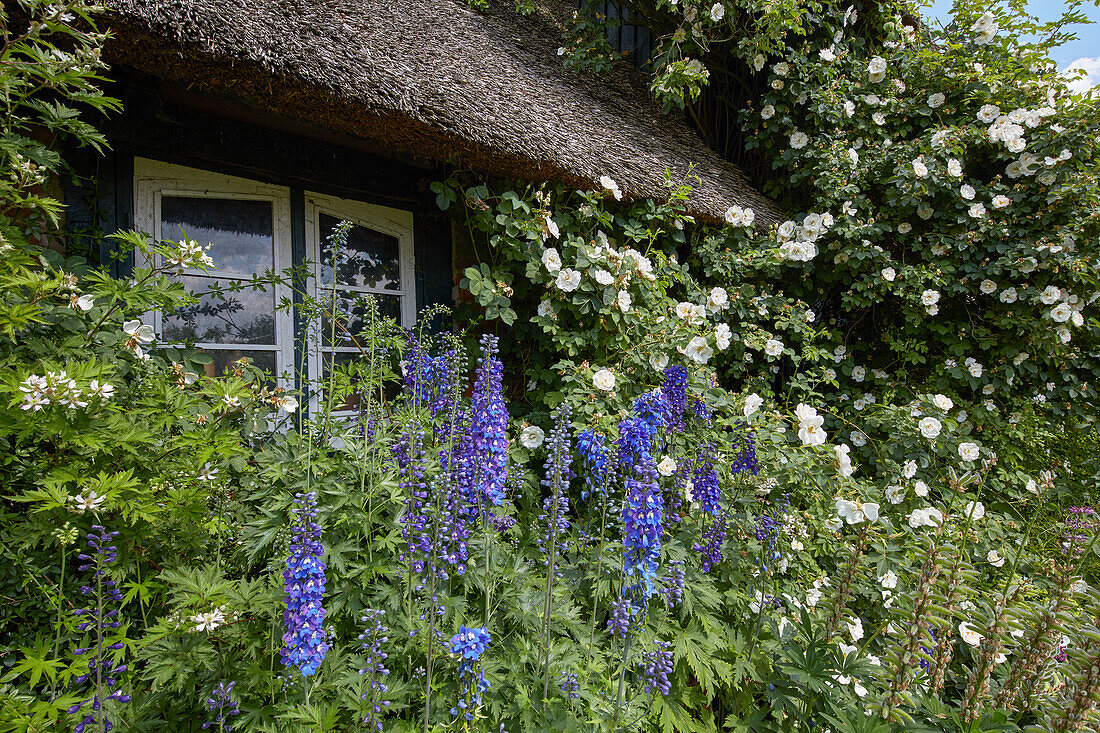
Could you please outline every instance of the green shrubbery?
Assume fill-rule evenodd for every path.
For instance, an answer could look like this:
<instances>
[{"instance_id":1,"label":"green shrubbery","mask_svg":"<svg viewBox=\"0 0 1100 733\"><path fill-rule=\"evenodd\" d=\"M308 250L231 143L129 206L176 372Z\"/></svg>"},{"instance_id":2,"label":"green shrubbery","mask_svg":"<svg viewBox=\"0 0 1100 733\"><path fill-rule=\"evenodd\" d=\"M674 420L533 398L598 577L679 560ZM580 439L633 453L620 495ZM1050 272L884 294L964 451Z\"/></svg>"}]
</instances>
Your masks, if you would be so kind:
<instances>
[{"instance_id":1,"label":"green shrubbery","mask_svg":"<svg viewBox=\"0 0 1100 733\"><path fill-rule=\"evenodd\" d=\"M195 242L148 243L140 233L117 234L118 250L157 253L165 265L113 280L96 266L61 254L60 205L42 192L61 165L42 129L97 146L103 142L67 105L115 106L97 93L99 35L80 33L94 7L27 3L28 34L9 36L0 68L8 100L0 212L0 458L4 566L0 573L0 730L134 730L285 730L680 731L1075 730L1087 725L1100 690L1095 563L1094 437L1066 429L1094 421L1096 208L1094 103L1070 97L1047 72L1026 70L1038 57L992 30L1017 21L967 16L945 36L908 29L889 13L853 34L853 12L775 8L755 41L735 46L751 64L762 49L774 92L746 113L755 137L789 179L798 221L765 232L750 211L730 209L728 227L702 227L683 212L690 181L670 182L667 201L621 202L612 179L593 192L453 179L434 185L440 203L471 229L488 261L465 272L473 303L456 314L454 333L403 332L373 312L356 337L364 356L355 368L291 395L246 363L209 376L209 357L191 348L161 346L141 316L191 302L172 274L179 266L216 267ZM661 5L687 24L674 45L741 17L742 9ZM1004 169L1024 153L1008 150L1016 106L1039 171L1015 177ZM333 292L303 305L303 318L341 320ZM973 120L988 103L1008 110L995 139ZM331 415L354 392L360 408L352 421ZM966 65L978 53L987 74Z\"/></svg>"}]
</instances>

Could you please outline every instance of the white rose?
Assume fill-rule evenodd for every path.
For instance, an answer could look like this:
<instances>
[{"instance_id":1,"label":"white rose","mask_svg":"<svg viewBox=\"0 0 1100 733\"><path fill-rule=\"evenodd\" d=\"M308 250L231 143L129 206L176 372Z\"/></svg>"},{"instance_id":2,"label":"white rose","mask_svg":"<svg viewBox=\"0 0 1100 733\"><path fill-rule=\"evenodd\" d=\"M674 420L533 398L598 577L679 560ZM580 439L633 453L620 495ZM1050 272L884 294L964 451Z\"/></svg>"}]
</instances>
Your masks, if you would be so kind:
<instances>
[{"instance_id":1,"label":"white rose","mask_svg":"<svg viewBox=\"0 0 1100 733\"><path fill-rule=\"evenodd\" d=\"M618 291L616 298L616 303L622 312L628 312L632 303L632 297L628 291Z\"/></svg>"},{"instance_id":2,"label":"white rose","mask_svg":"<svg viewBox=\"0 0 1100 733\"><path fill-rule=\"evenodd\" d=\"M878 578L881 587L889 589L894 589L897 587L898 577L893 571L888 571Z\"/></svg>"},{"instance_id":3,"label":"white rose","mask_svg":"<svg viewBox=\"0 0 1100 733\"><path fill-rule=\"evenodd\" d=\"M717 325L714 332L716 344L720 350L725 350L730 345L732 336L729 326L725 322Z\"/></svg>"},{"instance_id":4,"label":"white rose","mask_svg":"<svg viewBox=\"0 0 1100 733\"><path fill-rule=\"evenodd\" d=\"M676 471L677 465L675 461L670 456L664 456L657 466L658 473L664 477L671 476Z\"/></svg>"},{"instance_id":5,"label":"white rose","mask_svg":"<svg viewBox=\"0 0 1100 733\"><path fill-rule=\"evenodd\" d=\"M994 549L988 552L986 558L989 563L995 567L1002 567L1005 563L1005 559L999 555L998 551Z\"/></svg>"},{"instance_id":6,"label":"white rose","mask_svg":"<svg viewBox=\"0 0 1100 733\"><path fill-rule=\"evenodd\" d=\"M596 269L591 271L594 280L598 283L605 286L610 285L614 282L614 276L609 272L603 269Z\"/></svg>"},{"instance_id":7,"label":"white rose","mask_svg":"<svg viewBox=\"0 0 1100 733\"><path fill-rule=\"evenodd\" d=\"M970 442L964 442L959 444L958 451L960 458L964 461L972 462L978 460L980 456L980 450L977 444Z\"/></svg>"},{"instance_id":8,"label":"white rose","mask_svg":"<svg viewBox=\"0 0 1100 733\"><path fill-rule=\"evenodd\" d=\"M980 645L984 636L976 630L971 622L965 622L959 623L959 633L961 638L968 644L975 647Z\"/></svg>"},{"instance_id":9,"label":"white rose","mask_svg":"<svg viewBox=\"0 0 1100 733\"><path fill-rule=\"evenodd\" d=\"M798 130L790 136L789 143L791 148L796 149L802 149L808 144L809 138L807 134Z\"/></svg>"},{"instance_id":10,"label":"white rose","mask_svg":"<svg viewBox=\"0 0 1100 733\"><path fill-rule=\"evenodd\" d=\"M925 417L920 420L919 425L919 430L924 437L931 440L937 438L943 428L940 421L932 417Z\"/></svg>"},{"instance_id":11,"label":"white rose","mask_svg":"<svg viewBox=\"0 0 1100 733\"><path fill-rule=\"evenodd\" d=\"M928 495L929 490L927 484L923 481L917 481L914 485L914 494L919 497L924 497Z\"/></svg>"},{"instance_id":12,"label":"white rose","mask_svg":"<svg viewBox=\"0 0 1100 733\"><path fill-rule=\"evenodd\" d=\"M549 272L554 273L559 271L562 265L562 261L558 252L555 248L547 248L542 255L542 262Z\"/></svg>"},{"instance_id":13,"label":"white rose","mask_svg":"<svg viewBox=\"0 0 1100 733\"><path fill-rule=\"evenodd\" d=\"M945 412L953 408L954 404L950 398L941 394L937 394L933 397L932 401L935 407Z\"/></svg>"},{"instance_id":14,"label":"white rose","mask_svg":"<svg viewBox=\"0 0 1100 733\"><path fill-rule=\"evenodd\" d=\"M581 282L581 272L568 268L563 268L558 273L555 283L558 288L564 292L571 292L577 289Z\"/></svg>"},{"instance_id":15,"label":"white rose","mask_svg":"<svg viewBox=\"0 0 1100 733\"><path fill-rule=\"evenodd\" d=\"M764 348L765 353L770 356L779 356L783 351L784 346L782 342L776 339L770 339L766 341Z\"/></svg>"},{"instance_id":16,"label":"white rose","mask_svg":"<svg viewBox=\"0 0 1100 733\"><path fill-rule=\"evenodd\" d=\"M701 336L696 336L689 341L684 353L693 361L699 364L706 364L713 354L713 350L708 343L706 338Z\"/></svg>"},{"instance_id":17,"label":"white rose","mask_svg":"<svg viewBox=\"0 0 1100 733\"><path fill-rule=\"evenodd\" d=\"M543 444L545 437L544 431L540 428L533 425L529 425L522 430L519 439L520 444L525 448L529 449L533 449L537 448Z\"/></svg>"},{"instance_id":18,"label":"white rose","mask_svg":"<svg viewBox=\"0 0 1100 733\"><path fill-rule=\"evenodd\" d=\"M896 276L896 271L891 267L887 267L881 270L881 274L884 279L889 282L893 282Z\"/></svg>"},{"instance_id":19,"label":"white rose","mask_svg":"<svg viewBox=\"0 0 1100 733\"><path fill-rule=\"evenodd\" d=\"M764 401L764 399L754 392L746 397L743 413L746 418L752 415L760 408Z\"/></svg>"},{"instance_id":20,"label":"white rose","mask_svg":"<svg viewBox=\"0 0 1100 733\"><path fill-rule=\"evenodd\" d=\"M963 512L964 516L975 521L980 520L985 516L985 506L980 502L970 501L964 508Z\"/></svg>"},{"instance_id":21,"label":"white rose","mask_svg":"<svg viewBox=\"0 0 1100 733\"><path fill-rule=\"evenodd\" d=\"M614 373L607 369L601 369L593 375L593 382L596 387L603 391L610 391L614 389L616 383L616 379Z\"/></svg>"}]
</instances>

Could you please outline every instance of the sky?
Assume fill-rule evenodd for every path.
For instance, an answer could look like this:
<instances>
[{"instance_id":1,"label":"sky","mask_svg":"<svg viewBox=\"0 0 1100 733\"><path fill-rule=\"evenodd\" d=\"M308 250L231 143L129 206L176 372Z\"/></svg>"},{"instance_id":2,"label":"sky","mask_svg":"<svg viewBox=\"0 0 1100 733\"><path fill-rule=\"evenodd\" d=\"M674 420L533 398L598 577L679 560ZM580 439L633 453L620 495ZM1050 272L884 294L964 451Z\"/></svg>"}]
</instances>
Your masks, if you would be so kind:
<instances>
[{"instance_id":1,"label":"sky","mask_svg":"<svg viewBox=\"0 0 1100 733\"><path fill-rule=\"evenodd\" d=\"M1100 7L1087 1L1079 9L1095 23L1088 25L1076 25L1071 28L1080 37L1076 40L1052 50L1052 56L1062 70L1084 68L1088 73L1088 78L1077 85L1082 89L1100 84ZM1044 22L1050 21L1060 17L1066 5L1060 0L1030 0L1027 4L1028 12ZM933 0L932 5L924 8L924 14L945 24L950 20L951 14L952 0Z\"/></svg>"}]
</instances>

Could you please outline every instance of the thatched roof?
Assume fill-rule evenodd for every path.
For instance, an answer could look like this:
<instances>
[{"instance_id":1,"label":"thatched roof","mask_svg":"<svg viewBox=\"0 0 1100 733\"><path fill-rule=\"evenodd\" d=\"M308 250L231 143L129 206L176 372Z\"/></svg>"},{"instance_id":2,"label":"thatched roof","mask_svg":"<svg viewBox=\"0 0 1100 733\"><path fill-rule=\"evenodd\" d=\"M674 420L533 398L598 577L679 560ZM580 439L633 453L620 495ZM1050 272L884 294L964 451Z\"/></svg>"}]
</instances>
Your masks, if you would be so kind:
<instances>
[{"instance_id":1,"label":"thatched roof","mask_svg":"<svg viewBox=\"0 0 1100 733\"><path fill-rule=\"evenodd\" d=\"M559 180L573 186L594 187L602 174L615 178L627 198L662 197L665 171L683 177L691 166L700 180L689 207L695 215L716 220L730 205L751 206L764 223L777 219L777 207L751 186L743 173L708 149L677 114L666 114L647 96L645 75L623 62L605 78L567 71L556 52L561 43L561 19L546 9L526 17L515 13L513 0L492 0L488 12L476 12L461 0L109 0L108 26L116 32L105 53L107 59L203 91L221 94L276 113L383 143L396 151L439 160L457 158L463 165L495 175L540 180Z\"/></svg>"}]
</instances>

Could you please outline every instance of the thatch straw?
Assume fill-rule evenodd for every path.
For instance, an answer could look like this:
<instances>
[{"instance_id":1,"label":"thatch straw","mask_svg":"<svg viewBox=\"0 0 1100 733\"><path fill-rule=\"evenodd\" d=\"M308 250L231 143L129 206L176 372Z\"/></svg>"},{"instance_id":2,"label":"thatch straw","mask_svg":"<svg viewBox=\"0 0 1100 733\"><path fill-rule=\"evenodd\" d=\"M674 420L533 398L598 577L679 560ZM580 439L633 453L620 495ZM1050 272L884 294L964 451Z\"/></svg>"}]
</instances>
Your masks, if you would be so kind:
<instances>
[{"instance_id":1,"label":"thatch straw","mask_svg":"<svg viewBox=\"0 0 1100 733\"><path fill-rule=\"evenodd\" d=\"M623 62L604 78L566 70L556 52L561 42L561 17L547 8L528 17L516 14L512 0L494 0L488 13L476 12L459 0L107 0L112 12L106 24L117 33L104 54L108 59L202 91L224 95L276 113L380 142L399 152L440 160L453 159L466 166L498 176L561 181L576 187L595 187L602 174L615 178L627 198L663 197L665 169L680 179L690 171L701 179L690 201L690 212L709 220L719 219L730 205L751 206L763 224L778 219L776 206L751 186L742 172L707 148L677 114L664 114L647 95L645 75Z\"/></svg>"}]
</instances>

